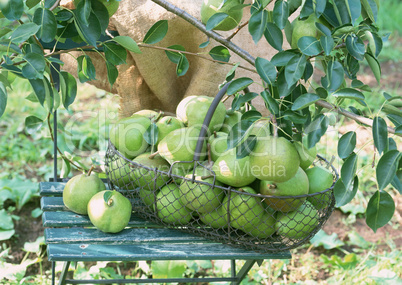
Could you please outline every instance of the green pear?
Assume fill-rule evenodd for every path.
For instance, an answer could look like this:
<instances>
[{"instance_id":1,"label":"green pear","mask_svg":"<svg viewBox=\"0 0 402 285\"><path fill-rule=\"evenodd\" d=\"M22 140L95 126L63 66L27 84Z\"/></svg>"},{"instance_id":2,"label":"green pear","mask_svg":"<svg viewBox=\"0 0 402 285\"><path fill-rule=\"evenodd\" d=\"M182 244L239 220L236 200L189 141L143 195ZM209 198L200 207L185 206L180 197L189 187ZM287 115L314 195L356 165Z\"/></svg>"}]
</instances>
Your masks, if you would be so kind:
<instances>
[{"instance_id":1,"label":"green pear","mask_svg":"<svg viewBox=\"0 0 402 285\"><path fill-rule=\"evenodd\" d=\"M159 119L156 123L156 124L158 131L158 139L156 144L158 144L166 135L172 131L178 129L183 128L185 127L183 122L177 118L172 116L166 116Z\"/></svg>"},{"instance_id":2,"label":"green pear","mask_svg":"<svg viewBox=\"0 0 402 285\"><path fill-rule=\"evenodd\" d=\"M228 147L227 142L228 134L224 132L214 132L208 139L208 143L210 146L211 158L214 162L215 161L226 151Z\"/></svg>"},{"instance_id":3,"label":"green pear","mask_svg":"<svg viewBox=\"0 0 402 285\"><path fill-rule=\"evenodd\" d=\"M276 230L279 235L286 238L293 239L301 239L308 238L312 232L316 229L319 223L319 213L311 203L306 200L297 210L287 213L278 213L277 217L277 221L275 225Z\"/></svg>"},{"instance_id":4,"label":"green pear","mask_svg":"<svg viewBox=\"0 0 402 285\"><path fill-rule=\"evenodd\" d=\"M317 193L325 190L331 187L333 183L333 175L331 171L321 166L318 165L313 167L306 170L306 174L308 178L309 182L309 194ZM328 207L332 201L331 192L327 192L321 194L308 197L308 201L312 203L318 210Z\"/></svg>"},{"instance_id":5,"label":"green pear","mask_svg":"<svg viewBox=\"0 0 402 285\"><path fill-rule=\"evenodd\" d=\"M298 152L300 160L300 167L304 170L305 170L313 163L316 158L317 154L317 151L316 146L313 147L309 149L303 143L296 141L295 140L294 145L295 147Z\"/></svg>"},{"instance_id":6,"label":"green pear","mask_svg":"<svg viewBox=\"0 0 402 285\"><path fill-rule=\"evenodd\" d=\"M170 164L157 153L153 154L149 153L144 153L136 157L133 161L134 163L132 175L131 175L134 182L141 189L148 191L153 191L160 188L162 186L167 183L170 179L167 174L160 173L162 172L168 173L170 168ZM150 169L160 170L158 172ZM137 163L141 166L136 166Z\"/></svg>"},{"instance_id":7,"label":"green pear","mask_svg":"<svg viewBox=\"0 0 402 285\"><path fill-rule=\"evenodd\" d=\"M253 135L257 136L258 137L270 137L271 133L270 128L271 123L269 118L260 118L253 123L248 132L248 136Z\"/></svg>"},{"instance_id":8,"label":"green pear","mask_svg":"<svg viewBox=\"0 0 402 285\"><path fill-rule=\"evenodd\" d=\"M257 142L253 150L249 155L250 161L250 166L252 170L252 174L258 179L279 182L283 182L288 180L295 175L298 170L300 163L299 155L293 144L283 137L258 137Z\"/></svg>"},{"instance_id":9,"label":"green pear","mask_svg":"<svg viewBox=\"0 0 402 285\"><path fill-rule=\"evenodd\" d=\"M177 161L192 161L194 157L196 147L200 131L200 129L195 127L188 127L175 130L166 135L161 141L158 145L158 151L161 156L171 164ZM206 145L204 142L200 155L200 160L204 160L206 156ZM187 170L194 168L192 163L187 164L183 164L183 166L187 166Z\"/></svg>"},{"instance_id":10,"label":"green pear","mask_svg":"<svg viewBox=\"0 0 402 285\"><path fill-rule=\"evenodd\" d=\"M188 102L186 106L186 114L189 127L194 126L201 127L203 123L209 108L214 98L206 96L197 96L196 98ZM218 131L221 128L225 118L226 109L223 103L219 102L213 114L210 122L208 128L210 132Z\"/></svg>"},{"instance_id":11,"label":"green pear","mask_svg":"<svg viewBox=\"0 0 402 285\"><path fill-rule=\"evenodd\" d=\"M154 120L159 116L159 112L153 110L143 109L145 110L141 110L134 113L133 115L140 115L145 117L149 119L150 120Z\"/></svg>"},{"instance_id":12,"label":"green pear","mask_svg":"<svg viewBox=\"0 0 402 285\"><path fill-rule=\"evenodd\" d=\"M219 208L214 209L210 212L200 213L199 218L204 224L213 228L220 229L224 229L228 227L227 216L227 212L225 212L222 206L218 207Z\"/></svg>"},{"instance_id":13,"label":"green pear","mask_svg":"<svg viewBox=\"0 0 402 285\"><path fill-rule=\"evenodd\" d=\"M192 211L183 205L180 200L180 189L176 184L172 183L161 188L159 192L156 196L156 211L158 216L164 223L178 225L182 225L187 224L191 220L192 216Z\"/></svg>"},{"instance_id":14,"label":"green pear","mask_svg":"<svg viewBox=\"0 0 402 285\"><path fill-rule=\"evenodd\" d=\"M271 181L261 180L260 185L260 193L264 195L273 196L293 196L304 195L308 194L309 188L309 181L307 175L300 166L295 175L290 179L284 182L278 182L278 183ZM288 212L293 211L300 207L306 199L306 197L288 198L270 198L264 198L265 203L273 209L279 211L284 212Z\"/></svg>"},{"instance_id":15,"label":"green pear","mask_svg":"<svg viewBox=\"0 0 402 285\"><path fill-rule=\"evenodd\" d=\"M231 30L235 28L239 25L243 15L243 9L234 9L234 7L238 6L243 3L238 0L232 0L228 1L220 0L203 0L202 3L200 12L201 14L201 21L206 25L210 17L218 13L224 13L229 15L215 27L212 29L226 31Z\"/></svg>"},{"instance_id":16,"label":"green pear","mask_svg":"<svg viewBox=\"0 0 402 285\"><path fill-rule=\"evenodd\" d=\"M266 211L259 197L253 195L257 195L256 191L250 187L244 187L236 189L229 194L226 195L222 203L223 212L229 212L230 224L233 227L253 236L263 238L268 237L274 233L275 229L274 230L275 218L271 215L265 215ZM260 231L255 229L261 227Z\"/></svg>"},{"instance_id":17,"label":"green pear","mask_svg":"<svg viewBox=\"0 0 402 285\"><path fill-rule=\"evenodd\" d=\"M242 113L238 111L234 111L228 110L226 112L223 124L219 132L229 133L232 127L239 122L240 122L242 115Z\"/></svg>"},{"instance_id":18,"label":"green pear","mask_svg":"<svg viewBox=\"0 0 402 285\"><path fill-rule=\"evenodd\" d=\"M142 153L147 149L148 145L144 138L144 134L152 122L147 118L143 116L139 115L131 115L133 116L118 120L116 124L110 129L109 136L111 142L116 148L116 149L126 157L131 159Z\"/></svg>"},{"instance_id":19,"label":"green pear","mask_svg":"<svg viewBox=\"0 0 402 285\"><path fill-rule=\"evenodd\" d=\"M250 167L249 155L240 159L236 158L236 147L228 150L224 153L217 159L213 165L212 169L216 175L216 179L220 182L229 185L233 187L242 187L247 185L253 182L256 178L252 174L252 170Z\"/></svg>"},{"instance_id":20,"label":"green pear","mask_svg":"<svg viewBox=\"0 0 402 285\"><path fill-rule=\"evenodd\" d=\"M215 178L211 177L211 172L203 166L197 166L194 170L187 174L180 185L181 201L186 207L199 213L212 212L215 208L219 207L223 198L224 194L222 188L212 187ZM223 184L216 180L214 186L223 186ZM208 185L197 182L199 181L203 182L210 184ZM194 175L194 184L192 181Z\"/></svg>"},{"instance_id":21,"label":"green pear","mask_svg":"<svg viewBox=\"0 0 402 285\"><path fill-rule=\"evenodd\" d=\"M186 126L188 124L187 113L187 107L188 103L192 101L194 99L198 97L194 95L192 95L187 97L186 97L180 101L176 108L176 114L177 118L183 122Z\"/></svg>"},{"instance_id":22,"label":"green pear","mask_svg":"<svg viewBox=\"0 0 402 285\"><path fill-rule=\"evenodd\" d=\"M108 169L108 176L112 183L120 189L125 190L134 189L135 185L133 184L133 180L131 176L132 171L131 164L131 163L127 161L123 158L119 156L116 160L111 161L109 166Z\"/></svg>"},{"instance_id":23,"label":"green pear","mask_svg":"<svg viewBox=\"0 0 402 285\"><path fill-rule=\"evenodd\" d=\"M84 215L88 214L87 207L88 203L93 196L97 193L106 189L105 185L97 175L92 173L90 169L89 174L83 174L77 175L71 178L66 184L63 190L63 202L66 207L73 212Z\"/></svg>"}]
</instances>

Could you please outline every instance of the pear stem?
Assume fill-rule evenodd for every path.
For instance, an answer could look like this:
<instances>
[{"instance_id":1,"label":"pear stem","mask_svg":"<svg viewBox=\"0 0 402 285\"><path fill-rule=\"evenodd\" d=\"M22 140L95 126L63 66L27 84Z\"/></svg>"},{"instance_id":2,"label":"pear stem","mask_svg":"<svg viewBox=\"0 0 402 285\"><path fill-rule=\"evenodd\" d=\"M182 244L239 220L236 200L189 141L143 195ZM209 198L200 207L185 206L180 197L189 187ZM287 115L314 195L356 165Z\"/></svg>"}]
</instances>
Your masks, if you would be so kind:
<instances>
[{"instance_id":1,"label":"pear stem","mask_svg":"<svg viewBox=\"0 0 402 285\"><path fill-rule=\"evenodd\" d=\"M159 153L159 151L157 151L148 156L149 159L154 159Z\"/></svg>"},{"instance_id":2,"label":"pear stem","mask_svg":"<svg viewBox=\"0 0 402 285\"><path fill-rule=\"evenodd\" d=\"M331 168L330 167L333 163L335 159L335 155L334 157L333 155L330 161L330 162L327 163L326 168L327 169Z\"/></svg>"},{"instance_id":3,"label":"pear stem","mask_svg":"<svg viewBox=\"0 0 402 285\"><path fill-rule=\"evenodd\" d=\"M92 172L95 167L93 164L87 173L87 176L90 176Z\"/></svg>"},{"instance_id":4,"label":"pear stem","mask_svg":"<svg viewBox=\"0 0 402 285\"><path fill-rule=\"evenodd\" d=\"M207 151L208 163L210 164L212 160L211 155L211 146L208 142L207 144Z\"/></svg>"},{"instance_id":5,"label":"pear stem","mask_svg":"<svg viewBox=\"0 0 402 285\"><path fill-rule=\"evenodd\" d=\"M229 97L228 95L224 97L221 101L223 103L225 102L229 99L230 95Z\"/></svg>"},{"instance_id":6,"label":"pear stem","mask_svg":"<svg viewBox=\"0 0 402 285\"><path fill-rule=\"evenodd\" d=\"M160 111L154 120L155 123L159 121L160 119L164 114L164 112L162 111Z\"/></svg>"},{"instance_id":7,"label":"pear stem","mask_svg":"<svg viewBox=\"0 0 402 285\"><path fill-rule=\"evenodd\" d=\"M214 138L217 138L217 132L215 131L213 132Z\"/></svg>"},{"instance_id":8,"label":"pear stem","mask_svg":"<svg viewBox=\"0 0 402 285\"><path fill-rule=\"evenodd\" d=\"M270 117L273 124L273 135L274 137L278 137L278 126L276 118L272 113L270 116Z\"/></svg>"},{"instance_id":9,"label":"pear stem","mask_svg":"<svg viewBox=\"0 0 402 285\"><path fill-rule=\"evenodd\" d=\"M201 180L203 180L214 177L214 175L210 174L211 175L201 176Z\"/></svg>"},{"instance_id":10,"label":"pear stem","mask_svg":"<svg viewBox=\"0 0 402 285\"><path fill-rule=\"evenodd\" d=\"M170 118L165 122L168 124L170 124L172 120L172 118Z\"/></svg>"}]
</instances>

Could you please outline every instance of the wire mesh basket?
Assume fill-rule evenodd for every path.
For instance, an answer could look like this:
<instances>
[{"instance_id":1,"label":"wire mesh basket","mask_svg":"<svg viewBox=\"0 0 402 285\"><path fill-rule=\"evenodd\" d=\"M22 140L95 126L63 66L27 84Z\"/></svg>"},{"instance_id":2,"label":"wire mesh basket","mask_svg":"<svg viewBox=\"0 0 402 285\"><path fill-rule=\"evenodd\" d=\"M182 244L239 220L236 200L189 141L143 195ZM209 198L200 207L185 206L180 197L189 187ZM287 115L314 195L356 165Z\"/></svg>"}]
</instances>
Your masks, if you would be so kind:
<instances>
[{"instance_id":1,"label":"wire mesh basket","mask_svg":"<svg viewBox=\"0 0 402 285\"><path fill-rule=\"evenodd\" d=\"M181 161L159 169L148 167L127 158L118 151L110 141L106 155L106 172L110 189L117 189L132 201L133 210L140 216L148 220L167 227L198 234L211 240L261 252L283 251L295 248L305 243L319 231L330 216L334 209L335 201L333 193L333 186L338 177L337 170L326 160L319 155L313 164L324 166L330 169L333 175L333 183L331 187L323 191L312 194L293 196L284 196L262 195L257 189L256 183L238 188L233 188L217 181L209 163L200 161L196 150L193 161ZM206 130L202 129L200 133L197 149L201 149ZM213 102L204 122L207 127L214 110ZM190 174L184 175L177 171L178 166L188 169L193 169ZM215 100L220 100L218 94Z\"/></svg>"}]
</instances>

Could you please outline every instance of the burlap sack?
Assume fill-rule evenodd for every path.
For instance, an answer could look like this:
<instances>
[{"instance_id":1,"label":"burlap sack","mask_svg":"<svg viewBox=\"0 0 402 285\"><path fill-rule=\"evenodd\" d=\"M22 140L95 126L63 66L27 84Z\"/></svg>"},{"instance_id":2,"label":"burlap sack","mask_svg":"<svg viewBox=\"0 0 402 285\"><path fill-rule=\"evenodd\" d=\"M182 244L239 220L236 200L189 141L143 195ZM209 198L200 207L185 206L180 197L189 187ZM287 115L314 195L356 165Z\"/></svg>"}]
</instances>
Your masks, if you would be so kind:
<instances>
[{"instance_id":1,"label":"burlap sack","mask_svg":"<svg viewBox=\"0 0 402 285\"><path fill-rule=\"evenodd\" d=\"M121 97L120 114L123 118L141 109L155 109L174 112L179 101L186 96L195 95L202 95L215 96L218 91L218 85L224 81L227 73L232 67L227 65L212 62L197 56L186 55L191 65L185 76L177 77L175 70L176 66L167 57L163 50L143 47L142 54L128 53L127 64L119 66L119 77L111 90L107 78L106 67L102 58L94 53L92 58L96 68L97 80L91 83L98 87L117 94ZM149 0L121 0L119 10L111 19L111 25L117 30L120 35L129 36L134 39L137 43L141 43L147 31L153 24L162 19L169 19L169 28L166 37L154 46L166 47L176 44L184 46L186 50L193 53L206 54L218 43L212 40L206 48L200 49L199 45L207 40L207 36L181 18L167 11L163 8ZM254 57L258 56L270 59L275 51L263 38L256 46L248 31L246 26L231 40L243 49L247 51ZM168 0L173 4L199 19L202 0L185 1L181 0ZM260 83L258 74L238 68L236 73L237 77L248 76ZM68 55L62 58L67 62L64 68L76 75L76 65ZM231 63L240 62L242 66L251 67L248 63L232 52ZM244 13L244 19L249 19L250 8L245 8ZM264 109L261 102L254 102L258 109ZM222 32L221 34L226 37L233 32Z\"/></svg>"}]
</instances>

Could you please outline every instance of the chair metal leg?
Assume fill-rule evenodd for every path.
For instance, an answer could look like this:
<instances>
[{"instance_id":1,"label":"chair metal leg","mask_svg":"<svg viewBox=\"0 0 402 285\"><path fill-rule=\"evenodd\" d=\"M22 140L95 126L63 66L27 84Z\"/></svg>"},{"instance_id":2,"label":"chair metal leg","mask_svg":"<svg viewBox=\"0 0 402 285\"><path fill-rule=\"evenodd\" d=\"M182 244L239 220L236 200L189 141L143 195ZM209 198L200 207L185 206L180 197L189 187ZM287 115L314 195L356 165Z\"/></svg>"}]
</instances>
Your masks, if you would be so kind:
<instances>
[{"instance_id":1,"label":"chair metal leg","mask_svg":"<svg viewBox=\"0 0 402 285\"><path fill-rule=\"evenodd\" d=\"M63 268L61 274L60 273L59 285L62 285L67 284L65 282L67 275L70 264L70 261L65 261L67 262L64 262Z\"/></svg>"},{"instance_id":2,"label":"chair metal leg","mask_svg":"<svg viewBox=\"0 0 402 285\"><path fill-rule=\"evenodd\" d=\"M52 276L52 280L51 278L52 285L55 285L55 263L53 260L51 264Z\"/></svg>"},{"instance_id":3,"label":"chair metal leg","mask_svg":"<svg viewBox=\"0 0 402 285\"><path fill-rule=\"evenodd\" d=\"M247 260L246 262L240 270L236 275L236 277L237 281L231 283L231 285L239 285L241 282L246 276L255 263L260 260Z\"/></svg>"}]
</instances>

